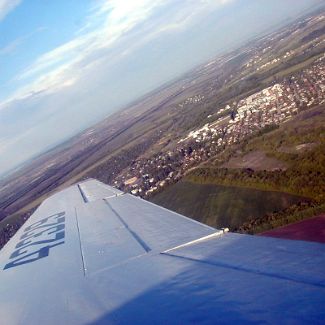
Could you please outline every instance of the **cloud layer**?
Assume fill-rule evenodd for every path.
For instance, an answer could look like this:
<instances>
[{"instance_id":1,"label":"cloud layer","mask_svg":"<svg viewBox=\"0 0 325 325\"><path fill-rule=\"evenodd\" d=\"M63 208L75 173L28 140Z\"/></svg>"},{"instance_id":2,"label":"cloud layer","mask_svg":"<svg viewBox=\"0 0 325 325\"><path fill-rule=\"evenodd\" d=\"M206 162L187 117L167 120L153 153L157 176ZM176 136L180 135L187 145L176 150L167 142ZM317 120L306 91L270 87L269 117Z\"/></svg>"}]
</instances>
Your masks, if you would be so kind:
<instances>
[{"instance_id":1,"label":"cloud layer","mask_svg":"<svg viewBox=\"0 0 325 325\"><path fill-rule=\"evenodd\" d=\"M185 7L181 2L156 0L136 0L128 1L113 0L99 2L92 10L85 23L77 35L69 41L40 56L15 78L25 85L16 90L6 101L0 104L0 108L11 101L26 98L41 92L55 92L65 87L75 84L84 74L90 74L89 70L101 63L101 60L110 60L112 63L125 58L126 55L131 55L132 51L149 42L164 33L170 33L184 28L202 13L230 2L230 0L189 1ZM150 16L155 14L159 7L169 11L171 5L174 9L169 18L162 12L155 16L155 21L150 21ZM6 52L18 45L14 42L1 51Z\"/></svg>"}]
</instances>

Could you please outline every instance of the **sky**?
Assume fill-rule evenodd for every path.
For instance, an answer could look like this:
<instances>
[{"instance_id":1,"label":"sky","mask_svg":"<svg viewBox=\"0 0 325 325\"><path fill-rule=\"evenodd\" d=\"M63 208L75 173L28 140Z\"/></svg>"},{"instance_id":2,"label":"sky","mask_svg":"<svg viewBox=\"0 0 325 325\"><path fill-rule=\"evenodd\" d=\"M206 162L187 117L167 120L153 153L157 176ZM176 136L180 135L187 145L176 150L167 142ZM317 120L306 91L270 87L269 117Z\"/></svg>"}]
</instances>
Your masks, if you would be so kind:
<instances>
[{"instance_id":1,"label":"sky","mask_svg":"<svg viewBox=\"0 0 325 325\"><path fill-rule=\"evenodd\" d=\"M124 106L128 103L216 55L241 44L246 40L297 17L312 8L324 2L324 0L71 0L0 0L0 176L38 154L65 140Z\"/></svg>"}]
</instances>

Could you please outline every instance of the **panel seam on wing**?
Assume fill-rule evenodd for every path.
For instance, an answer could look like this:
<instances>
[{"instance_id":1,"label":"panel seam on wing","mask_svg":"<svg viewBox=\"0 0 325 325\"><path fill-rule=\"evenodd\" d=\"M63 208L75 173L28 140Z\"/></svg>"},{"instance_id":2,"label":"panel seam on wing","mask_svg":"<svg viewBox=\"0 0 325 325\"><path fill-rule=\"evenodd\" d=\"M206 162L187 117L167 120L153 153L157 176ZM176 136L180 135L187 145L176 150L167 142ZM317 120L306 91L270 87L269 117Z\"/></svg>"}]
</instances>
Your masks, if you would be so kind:
<instances>
[{"instance_id":1,"label":"panel seam on wing","mask_svg":"<svg viewBox=\"0 0 325 325\"><path fill-rule=\"evenodd\" d=\"M151 249L146 243L136 232L132 230L126 222L112 206L107 200L108 199L103 199L104 201L108 206L121 222L134 238L139 244L147 253L151 251Z\"/></svg>"},{"instance_id":2,"label":"panel seam on wing","mask_svg":"<svg viewBox=\"0 0 325 325\"><path fill-rule=\"evenodd\" d=\"M79 241L80 250L81 254L81 258L83 267L83 272L85 277L86 275L86 273L87 269L85 264L85 260L82 247L80 231L78 219L77 213L77 209L75 207L76 224L78 233Z\"/></svg>"},{"instance_id":3,"label":"panel seam on wing","mask_svg":"<svg viewBox=\"0 0 325 325\"><path fill-rule=\"evenodd\" d=\"M86 203L90 202L89 201L87 197L83 191L80 185L81 184L77 184L77 186L84 202Z\"/></svg>"}]
</instances>

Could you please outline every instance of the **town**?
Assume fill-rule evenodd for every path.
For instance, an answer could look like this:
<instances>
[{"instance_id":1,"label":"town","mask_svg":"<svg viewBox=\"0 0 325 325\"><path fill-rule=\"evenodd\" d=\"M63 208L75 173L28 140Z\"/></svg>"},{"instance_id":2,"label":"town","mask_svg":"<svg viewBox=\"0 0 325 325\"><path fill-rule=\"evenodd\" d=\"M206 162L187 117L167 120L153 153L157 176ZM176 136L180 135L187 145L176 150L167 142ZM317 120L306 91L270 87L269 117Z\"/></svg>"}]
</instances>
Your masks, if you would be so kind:
<instances>
[{"instance_id":1,"label":"town","mask_svg":"<svg viewBox=\"0 0 325 325\"><path fill-rule=\"evenodd\" d=\"M113 184L122 190L144 198L147 198L163 189L166 185L174 183L180 179L190 170L222 151L227 147L237 143L249 136L266 128L275 127L289 120L299 112L324 103L325 99L325 55L314 62L312 66L254 94L236 102L229 103L221 109L216 109L216 113L208 116L209 122L197 129L189 132L187 136L179 140L175 148L166 152L155 155L149 159L141 158L134 161L131 166L125 169L114 179ZM203 100L203 96L197 95L196 99ZM192 102L194 98L189 98L187 102Z\"/></svg>"}]
</instances>

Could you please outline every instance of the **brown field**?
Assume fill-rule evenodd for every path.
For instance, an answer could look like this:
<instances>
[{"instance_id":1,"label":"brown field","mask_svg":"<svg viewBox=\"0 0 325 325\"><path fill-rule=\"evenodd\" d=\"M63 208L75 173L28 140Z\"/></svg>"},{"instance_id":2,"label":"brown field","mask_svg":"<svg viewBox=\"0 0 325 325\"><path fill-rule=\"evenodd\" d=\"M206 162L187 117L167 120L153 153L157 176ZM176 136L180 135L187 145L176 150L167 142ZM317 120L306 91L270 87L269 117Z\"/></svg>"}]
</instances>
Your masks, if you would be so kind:
<instances>
[{"instance_id":1,"label":"brown field","mask_svg":"<svg viewBox=\"0 0 325 325\"><path fill-rule=\"evenodd\" d=\"M292 224L269 231L264 232L258 235L264 236L295 240L299 240L312 241L316 242L325 243L325 214L321 214L323 215L318 216L305 220Z\"/></svg>"},{"instance_id":2,"label":"brown field","mask_svg":"<svg viewBox=\"0 0 325 325\"><path fill-rule=\"evenodd\" d=\"M266 170L270 171L277 170L284 170L287 168L287 164L273 157L268 157L265 152L261 151L253 151L241 156L233 157L226 163L221 166L223 168L232 168L234 169L238 168L240 169L245 168L249 168L255 170Z\"/></svg>"}]
</instances>

